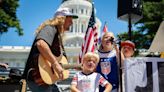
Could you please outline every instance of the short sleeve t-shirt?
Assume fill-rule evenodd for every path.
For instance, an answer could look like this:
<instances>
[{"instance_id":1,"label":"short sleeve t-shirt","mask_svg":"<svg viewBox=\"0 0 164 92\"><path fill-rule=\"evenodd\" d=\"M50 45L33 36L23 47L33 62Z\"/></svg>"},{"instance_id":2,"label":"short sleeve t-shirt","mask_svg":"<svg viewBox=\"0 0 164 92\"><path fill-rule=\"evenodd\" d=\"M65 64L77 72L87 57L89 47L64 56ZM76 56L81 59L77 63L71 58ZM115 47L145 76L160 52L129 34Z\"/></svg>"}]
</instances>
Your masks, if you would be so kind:
<instances>
[{"instance_id":1,"label":"short sleeve t-shirt","mask_svg":"<svg viewBox=\"0 0 164 92\"><path fill-rule=\"evenodd\" d=\"M97 73L94 73L96 72L87 75L82 72L79 72L74 75L71 85L72 84L78 85L77 86L77 88L82 92L99 92L99 85L103 86L104 87L108 82L101 74Z\"/></svg>"},{"instance_id":2,"label":"short sleeve t-shirt","mask_svg":"<svg viewBox=\"0 0 164 92\"><path fill-rule=\"evenodd\" d=\"M54 37L57 32L56 28L51 26L45 26L38 34L36 38L36 40L41 39L48 43L50 46L52 45Z\"/></svg>"}]
</instances>

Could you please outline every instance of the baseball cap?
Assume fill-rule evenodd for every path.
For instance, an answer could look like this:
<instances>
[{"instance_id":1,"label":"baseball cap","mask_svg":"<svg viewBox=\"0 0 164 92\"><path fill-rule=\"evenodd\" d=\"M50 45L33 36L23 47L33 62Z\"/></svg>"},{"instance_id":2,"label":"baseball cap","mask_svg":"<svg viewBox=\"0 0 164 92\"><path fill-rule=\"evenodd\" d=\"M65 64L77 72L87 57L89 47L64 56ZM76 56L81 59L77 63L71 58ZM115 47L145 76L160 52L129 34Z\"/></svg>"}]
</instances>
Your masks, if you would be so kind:
<instances>
[{"instance_id":1,"label":"baseball cap","mask_svg":"<svg viewBox=\"0 0 164 92\"><path fill-rule=\"evenodd\" d=\"M64 8L60 7L60 8L56 10L58 11L56 11L54 16L56 17L57 16L69 16L75 19L79 17L78 16L72 13L69 8L63 7Z\"/></svg>"},{"instance_id":2,"label":"baseball cap","mask_svg":"<svg viewBox=\"0 0 164 92\"><path fill-rule=\"evenodd\" d=\"M131 48L135 49L135 45L132 41L126 40L127 41L122 41L121 43L121 47L128 46L133 47Z\"/></svg>"}]
</instances>

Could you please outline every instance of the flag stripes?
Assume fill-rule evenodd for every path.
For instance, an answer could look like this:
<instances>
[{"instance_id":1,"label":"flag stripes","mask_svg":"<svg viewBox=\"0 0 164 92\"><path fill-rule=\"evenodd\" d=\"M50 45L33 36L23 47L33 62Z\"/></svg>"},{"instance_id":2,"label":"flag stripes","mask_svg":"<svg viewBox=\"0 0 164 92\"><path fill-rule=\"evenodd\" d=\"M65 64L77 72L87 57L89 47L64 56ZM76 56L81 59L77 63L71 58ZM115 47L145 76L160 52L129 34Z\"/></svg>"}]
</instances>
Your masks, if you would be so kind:
<instances>
[{"instance_id":1,"label":"flag stripes","mask_svg":"<svg viewBox=\"0 0 164 92\"><path fill-rule=\"evenodd\" d=\"M89 22L88 27L86 31L85 38L84 36L84 41L82 45L81 51L79 57L79 63L81 63L83 55L88 52L94 52L96 50L98 39L98 34L96 24L94 12L94 8L92 3L92 12Z\"/></svg>"}]
</instances>

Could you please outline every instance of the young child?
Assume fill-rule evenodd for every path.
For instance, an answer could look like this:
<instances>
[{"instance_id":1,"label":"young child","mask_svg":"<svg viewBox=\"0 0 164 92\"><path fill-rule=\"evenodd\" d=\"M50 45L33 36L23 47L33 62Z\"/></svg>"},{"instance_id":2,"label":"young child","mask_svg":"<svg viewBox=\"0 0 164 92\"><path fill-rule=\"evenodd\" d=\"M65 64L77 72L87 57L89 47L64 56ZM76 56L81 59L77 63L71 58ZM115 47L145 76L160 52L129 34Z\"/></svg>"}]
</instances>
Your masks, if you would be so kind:
<instances>
[{"instance_id":1,"label":"young child","mask_svg":"<svg viewBox=\"0 0 164 92\"><path fill-rule=\"evenodd\" d=\"M131 41L127 40L122 42L121 43L121 50L124 56L123 55L123 59L128 58L133 56L135 51L135 44Z\"/></svg>"},{"instance_id":2,"label":"young child","mask_svg":"<svg viewBox=\"0 0 164 92\"><path fill-rule=\"evenodd\" d=\"M126 40L127 41L122 41L121 44L121 60L124 62L125 60L126 58L127 59L129 60L128 61L130 61L132 60L129 59L128 58L133 57L135 50L135 45L132 41ZM122 67L123 71L122 76L122 82L123 86L122 84L123 90L123 92L125 92L125 69L124 71L125 67L125 62L124 64L123 62ZM133 76L136 74L133 70ZM135 82L133 79L132 81L134 84L135 86ZM133 86L132 84L131 86L132 88L130 89L133 89L132 85ZM127 61L127 60L125 61L127 62L126 63L129 63ZM130 62L129 64L131 64ZM129 92L131 92L130 90ZM133 78L134 80L134 77Z\"/></svg>"},{"instance_id":3,"label":"young child","mask_svg":"<svg viewBox=\"0 0 164 92\"><path fill-rule=\"evenodd\" d=\"M98 54L92 53L93 52L89 52L85 54L82 60L82 71L79 72L75 74L75 76L73 78L71 85L71 91L74 92L99 92L99 85L104 86L102 87L106 87L105 88L104 92L110 92L112 88L112 85L102 76L101 75L101 74L95 72L95 70L99 61L99 57Z\"/></svg>"}]
</instances>

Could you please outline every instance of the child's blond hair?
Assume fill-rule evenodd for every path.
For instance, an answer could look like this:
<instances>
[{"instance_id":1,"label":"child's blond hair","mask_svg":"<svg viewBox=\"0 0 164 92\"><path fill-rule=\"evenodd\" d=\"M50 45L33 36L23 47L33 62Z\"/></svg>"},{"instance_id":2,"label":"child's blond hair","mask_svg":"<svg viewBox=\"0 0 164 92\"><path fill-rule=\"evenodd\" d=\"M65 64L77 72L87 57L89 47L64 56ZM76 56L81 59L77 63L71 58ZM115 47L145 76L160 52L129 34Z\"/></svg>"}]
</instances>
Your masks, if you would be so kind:
<instances>
[{"instance_id":1,"label":"child's blond hair","mask_svg":"<svg viewBox=\"0 0 164 92\"><path fill-rule=\"evenodd\" d=\"M95 58L97 64L99 61L99 55L97 53L91 52L87 52L84 56L82 60L84 61L85 59L90 58Z\"/></svg>"}]
</instances>

